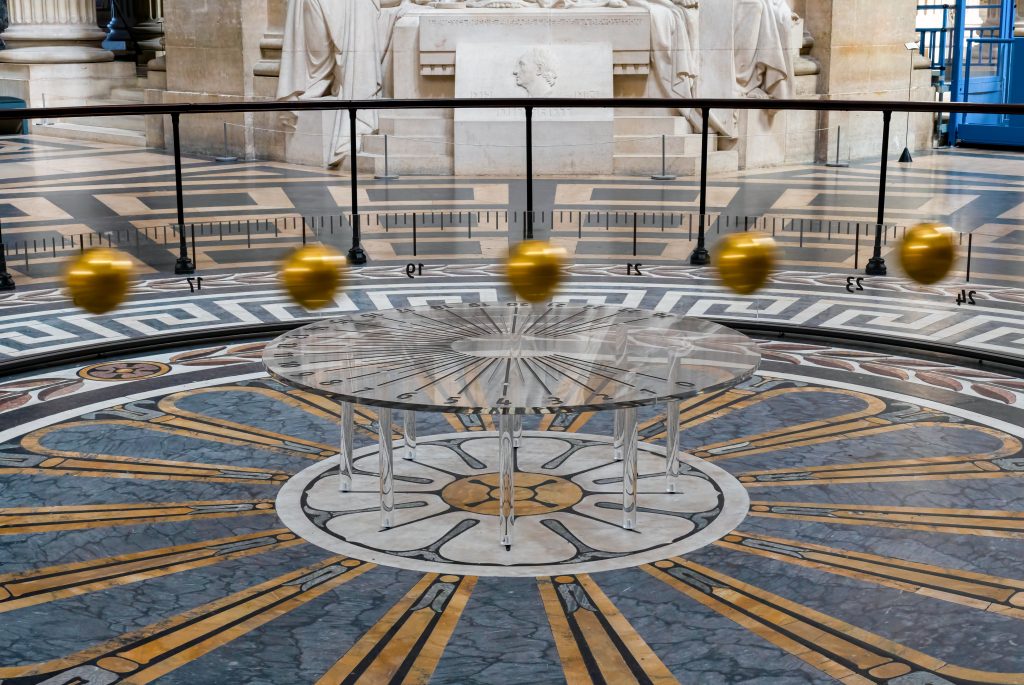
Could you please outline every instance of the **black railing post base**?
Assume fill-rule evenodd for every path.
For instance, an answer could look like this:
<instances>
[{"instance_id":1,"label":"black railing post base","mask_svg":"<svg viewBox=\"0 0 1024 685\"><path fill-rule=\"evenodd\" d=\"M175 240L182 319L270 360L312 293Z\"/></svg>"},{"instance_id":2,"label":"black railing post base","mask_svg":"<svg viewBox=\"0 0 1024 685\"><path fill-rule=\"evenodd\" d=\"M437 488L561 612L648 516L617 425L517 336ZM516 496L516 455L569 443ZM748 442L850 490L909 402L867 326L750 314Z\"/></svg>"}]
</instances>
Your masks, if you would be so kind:
<instances>
[{"instance_id":1,"label":"black railing post base","mask_svg":"<svg viewBox=\"0 0 1024 685\"><path fill-rule=\"evenodd\" d=\"M708 266L711 262L711 256L707 249L703 247L697 247L692 253L690 257L690 264L694 266Z\"/></svg>"},{"instance_id":2,"label":"black railing post base","mask_svg":"<svg viewBox=\"0 0 1024 685\"><path fill-rule=\"evenodd\" d=\"M887 275L887 267L884 258L878 257L873 257L868 261L865 272L868 276L883 276Z\"/></svg>"},{"instance_id":3,"label":"black railing post base","mask_svg":"<svg viewBox=\"0 0 1024 685\"><path fill-rule=\"evenodd\" d=\"M190 274L195 273L195 267L193 261L187 256L185 257L180 257L176 260L174 274L179 275Z\"/></svg>"},{"instance_id":4,"label":"black railing post base","mask_svg":"<svg viewBox=\"0 0 1024 685\"><path fill-rule=\"evenodd\" d=\"M368 261L368 257L361 245L351 247L348 252L347 257L349 263L355 265L365 265Z\"/></svg>"}]
</instances>

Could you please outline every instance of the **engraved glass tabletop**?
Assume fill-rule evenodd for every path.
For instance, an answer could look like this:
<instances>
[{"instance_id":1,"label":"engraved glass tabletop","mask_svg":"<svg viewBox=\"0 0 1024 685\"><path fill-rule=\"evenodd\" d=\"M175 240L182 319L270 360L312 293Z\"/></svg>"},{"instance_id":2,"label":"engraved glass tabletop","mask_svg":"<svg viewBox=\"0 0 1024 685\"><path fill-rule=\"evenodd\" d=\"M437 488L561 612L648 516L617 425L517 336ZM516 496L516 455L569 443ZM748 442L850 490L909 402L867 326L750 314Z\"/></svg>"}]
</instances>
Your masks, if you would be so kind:
<instances>
[{"instance_id":1,"label":"engraved glass tabletop","mask_svg":"<svg viewBox=\"0 0 1024 685\"><path fill-rule=\"evenodd\" d=\"M357 313L313 323L280 336L267 347L263 358L269 372L282 382L334 398L342 403L342 446L339 461L341 490L351 487L353 402L379 408L381 523L384 529L394 524L392 409L404 410L405 458L416 458L415 411L496 415L499 437L499 521L501 545L511 546L514 520L514 471L523 415L586 411L615 411L614 457L623 461L623 527L635 528L637 508L637 407L666 403L669 416L678 416L681 400L734 386L752 376L761 358L755 343L745 336L710 321L632 308L556 303L537 305L513 302L446 305ZM666 489L672 493L678 472L678 420L668 421Z\"/></svg>"}]
</instances>

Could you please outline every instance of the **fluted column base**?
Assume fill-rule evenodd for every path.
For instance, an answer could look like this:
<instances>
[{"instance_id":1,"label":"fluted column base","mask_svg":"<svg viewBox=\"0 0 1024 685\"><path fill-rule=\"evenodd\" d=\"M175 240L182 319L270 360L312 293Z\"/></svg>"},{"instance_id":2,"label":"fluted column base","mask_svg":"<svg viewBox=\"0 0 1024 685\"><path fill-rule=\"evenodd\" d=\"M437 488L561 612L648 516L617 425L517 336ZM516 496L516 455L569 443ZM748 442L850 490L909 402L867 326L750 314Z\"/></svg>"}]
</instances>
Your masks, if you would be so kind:
<instances>
[{"instance_id":1,"label":"fluted column base","mask_svg":"<svg viewBox=\"0 0 1024 685\"><path fill-rule=\"evenodd\" d=\"M74 45L56 46L41 46L24 47L0 51L0 63L31 64L64 64L110 62L114 60L114 54L107 50L91 47Z\"/></svg>"},{"instance_id":2,"label":"fluted column base","mask_svg":"<svg viewBox=\"0 0 1024 685\"><path fill-rule=\"evenodd\" d=\"M105 32L97 26L95 0L8 0L10 26L4 33L4 39L9 49L1 53L0 62L18 64L36 64L91 63L112 61L114 57L112 53L101 48L100 43L105 39Z\"/></svg>"}]
</instances>

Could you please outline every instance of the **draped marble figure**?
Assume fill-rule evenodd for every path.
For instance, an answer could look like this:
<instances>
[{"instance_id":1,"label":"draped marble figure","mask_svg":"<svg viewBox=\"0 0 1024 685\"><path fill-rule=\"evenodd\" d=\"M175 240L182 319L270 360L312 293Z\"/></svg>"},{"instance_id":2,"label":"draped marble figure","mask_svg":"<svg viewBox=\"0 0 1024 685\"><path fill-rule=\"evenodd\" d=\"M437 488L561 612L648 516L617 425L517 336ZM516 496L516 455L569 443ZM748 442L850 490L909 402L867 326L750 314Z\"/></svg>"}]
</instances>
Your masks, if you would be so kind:
<instances>
[{"instance_id":1,"label":"draped marble figure","mask_svg":"<svg viewBox=\"0 0 1024 685\"><path fill-rule=\"evenodd\" d=\"M390 59L390 45L394 24L410 4L410 0L289 0L285 25L277 99L282 101L309 100L327 98L348 99L370 99L386 95L385 65ZM349 155L348 112L338 111L332 136L330 162L332 166L340 163ZM362 110L357 114L357 132L361 134L374 132L377 128L376 111ZM282 117L282 123L293 128L295 117ZM424 4L428 0L412 0L417 4Z\"/></svg>"},{"instance_id":2,"label":"draped marble figure","mask_svg":"<svg viewBox=\"0 0 1024 685\"><path fill-rule=\"evenodd\" d=\"M788 43L796 16L785 0L737 0L734 28L734 37L736 48L736 79L740 97L786 99L793 97L794 71Z\"/></svg>"},{"instance_id":3,"label":"draped marble figure","mask_svg":"<svg viewBox=\"0 0 1024 685\"><path fill-rule=\"evenodd\" d=\"M391 42L395 23L413 5L429 5L432 0L288 0L277 98L282 101L330 98L364 100L390 96ZM698 96L698 79L732 79L733 74L700 74L700 0L466 0L466 8L520 8L571 9L633 7L647 10L651 19L650 73L645 90L648 97L688 100ZM733 45L735 52L735 90L740 97L791 98L794 79L789 40L795 16L786 0L734 0ZM337 165L349 156L348 113L337 111L328 157L330 165ZM357 131L358 136L377 131L377 113L371 109L358 112ZM705 125L698 111L680 106L679 112L696 132ZM712 114L708 128L730 139L737 134ZM704 0L704 10L715 11L714 0ZM295 114L281 122L295 126ZM713 48L715 36L705 38Z\"/></svg>"},{"instance_id":4,"label":"draped marble figure","mask_svg":"<svg viewBox=\"0 0 1024 685\"><path fill-rule=\"evenodd\" d=\"M691 99L696 96L696 83L699 72L699 0L625 0L629 6L646 9L651 15L651 62L646 97ZM689 122L693 131L700 131L704 128L701 116L691 108L680 109L680 114ZM723 125L712 114L710 125L717 133L730 135Z\"/></svg>"}]
</instances>

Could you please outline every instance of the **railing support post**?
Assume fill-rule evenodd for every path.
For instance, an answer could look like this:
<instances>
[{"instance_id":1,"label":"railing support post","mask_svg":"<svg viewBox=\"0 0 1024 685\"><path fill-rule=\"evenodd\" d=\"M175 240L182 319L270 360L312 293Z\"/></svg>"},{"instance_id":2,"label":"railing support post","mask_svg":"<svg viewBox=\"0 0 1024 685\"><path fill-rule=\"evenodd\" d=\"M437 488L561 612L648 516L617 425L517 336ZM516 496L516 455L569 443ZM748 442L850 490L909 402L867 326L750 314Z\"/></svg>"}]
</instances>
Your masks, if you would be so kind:
<instances>
[{"instance_id":1,"label":"railing support post","mask_svg":"<svg viewBox=\"0 0 1024 685\"><path fill-rule=\"evenodd\" d=\"M962 67L964 61L965 25L967 4L965 0L955 0L954 11L953 45L950 66L953 73L949 76L950 86L950 100L955 103L968 101L969 97L963 88ZM951 147L956 145L958 136L957 131L963 115L956 112L950 112L947 130L947 145ZM969 64L970 56L969 51L966 56Z\"/></svg>"},{"instance_id":2,"label":"railing support post","mask_svg":"<svg viewBox=\"0 0 1024 685\"><path fill-rule=\"evenodd\" d=\"M16 285L12 276L8 271L6 255L6 248L2 240L2 222L0 222L0 292L12 291L16 289Z\"/></svg>"},{"instance_id":3,"label":"railing support post","mask_svg":"<svg viewBox=\"0 0 1024 685\"><path fill-rule=\"evenodd\" d=\"M349 122L350 156L352 236L352 244L348 253L348 260L350 264L361 265L367 263L368 258L361 244L361 236L358 200L357 119L357 109L348 109Z\"/></svg>"},{"instance_id":4,"label":"railing support post","mask_svg":"<svg viewBox=\"0 0 1024 685\"><path fill-rule=\"evenodd\" d=\"M883 112L883 134L877 219L873 255L866 266L866 274L873 276L883 276L887 274L887 268L884 260L881 255L883 226L884 226L889 143L892 113L889 109Z\"/></svg>"},{"instance_id":5,"label":"railing support post","mask_svg":"<svg viewBox=\"0 0 1024 685\"><path fill-rule=\"evenodd\" d=\"M525 107L526 129L526 208L525 227L526 239L530 240L534 239L534 188L533 155L533 107Z\"/></svg>"},{"instance_id":6,"label":"railing support post","mask_svg":"<svg viewBox=\"0 0 1024 685\"><path fill-rule=\"evenodd\" d=\"M702 143L700 189L699 228L697 245L690 257L690 264L696 266L710 265L711 257L705 245L707 214L707 196L710 112L709 108L705 107L702 110Z\"/></svg>"},{"instance_id":7,"label":"railing support post","mask_svg":"<svg viewBox=\"0 0 1024 685\"><path fill-rule=\"evenodd\" d=\"M188 253L188 247L185 234L182 168L180 137L180 113L171 113L175 176L177 220L179 232L179 254L175 264L175 274L190 274L195 272L195 265Z\"/></svg>"}]
</instances>

